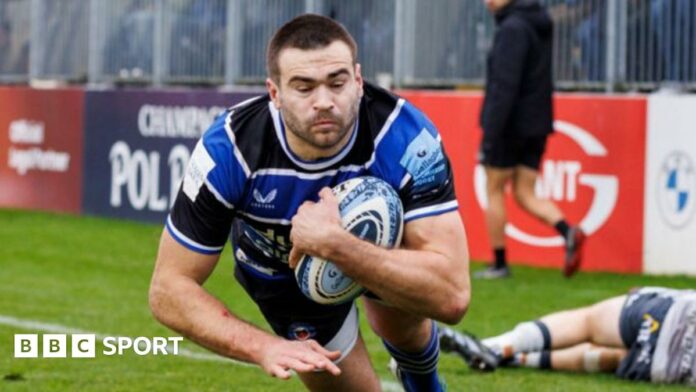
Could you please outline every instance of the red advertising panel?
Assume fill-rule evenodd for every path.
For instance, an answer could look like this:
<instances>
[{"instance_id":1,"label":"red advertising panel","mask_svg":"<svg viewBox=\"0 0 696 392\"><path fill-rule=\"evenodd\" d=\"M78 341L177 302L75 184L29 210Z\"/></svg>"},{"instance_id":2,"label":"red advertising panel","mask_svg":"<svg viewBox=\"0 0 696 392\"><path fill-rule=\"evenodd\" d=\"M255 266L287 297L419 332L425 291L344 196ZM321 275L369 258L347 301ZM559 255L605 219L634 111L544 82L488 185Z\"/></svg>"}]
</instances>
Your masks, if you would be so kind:
<instances>
[{"instance_id":1,"label":"red advertising panel","mask_svg":"<svg viewBox=\"0 0 696 392\"><path fill-rule=\"evenodd\" d=\"M9 207L39 209L72 212L79 212L81 203L82 149L84 91L75 89L38 90L22 87L0 87L0 207Z\"/></svg>"},{"instance_id":2,"label":"red advertising panel","mask_svg":"<svg viewBox=\"0 0 696 392\"><path fill-rule=\"evenodd\" d=\"M570 223L578 223L590 236L586 244L583 269L638 273L642 272L643 188L645 159L646 99L602 96L561 94L555 100L555 134L550 136L537 187L537 194L555 201L565 214ZM417 106L423 109L439 128L447 151L454 166L460 211L465 221L472 258L476 260L488 260L492 257L484 219L485 198L485 175L476 158L481 132L478 123L479 112L482 100L480 94L464 94L408 91L402 94ZM506 228L508 256L514 262L539 266L560 267L563 259L563 241L555 231L524 212L514 203L511 194L508 198L508 224Z\"/></svg>"}]
</instances>

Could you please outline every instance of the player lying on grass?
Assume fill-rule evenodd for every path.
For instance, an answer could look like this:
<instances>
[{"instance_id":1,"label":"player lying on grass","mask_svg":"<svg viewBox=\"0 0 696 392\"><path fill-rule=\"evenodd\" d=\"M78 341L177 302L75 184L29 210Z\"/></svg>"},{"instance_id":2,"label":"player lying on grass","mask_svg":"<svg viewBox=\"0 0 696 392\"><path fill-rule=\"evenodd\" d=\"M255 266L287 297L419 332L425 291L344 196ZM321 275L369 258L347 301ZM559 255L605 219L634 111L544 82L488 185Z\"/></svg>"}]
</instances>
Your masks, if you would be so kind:
<instances>
[{"instance_id":1,"label":"player lying on grass","mask_svg":"<svg viewBox=\"0 0 696 392\"><path fill-rule=\"evenodd\" d=\"M512 330L501 335L479 341L473 336L445 328L440 331L441 348L445 352L455 352L462 356L475 370L492 370L499 365L571 371L598 372L614 372L618 377L633 380L696 385L696 290L679 290L657 287L647 287L632 290L628 295L611 298L586 307L553 313L534 321L520 323Z\"/></svg>"},{"instance_id":2,"label":"player lying on grass","mask_svg":"<svg viewBox=\"0 0 696 392\"><path fill-rule=\"evenodd\" d=\"M322 305L311 301L301 293L292 270L302 253L330 260L348 276L384 301L363 298L369 323L398 365L400 379L408 391L440 391L441 387L437 372L439 349L435 320L456 324L466 311L470 296L466 239L454 192L452 171L435 127L417 108L388 92L362 81L355 41L343 27L327 17L303 14L282 26L271 39L267 54L267 95L241 103L219 117L196 146L161 239L150 291L150 307L160 322L219 354L259 365L269 375L285 379L295 371L308 389L319 391L377 391L381 387L359 332L356 304ZM404 207L404 231L401 249L386 249L358 239L342 227L336 199L329 188L349 179L367 175L381 178L397 190ZM229 236L236 260L235 277L258 306L276 335L243 321L227 309L224 303L207 292L202 286L214 268Z\"/></svg>"}]
</instances>

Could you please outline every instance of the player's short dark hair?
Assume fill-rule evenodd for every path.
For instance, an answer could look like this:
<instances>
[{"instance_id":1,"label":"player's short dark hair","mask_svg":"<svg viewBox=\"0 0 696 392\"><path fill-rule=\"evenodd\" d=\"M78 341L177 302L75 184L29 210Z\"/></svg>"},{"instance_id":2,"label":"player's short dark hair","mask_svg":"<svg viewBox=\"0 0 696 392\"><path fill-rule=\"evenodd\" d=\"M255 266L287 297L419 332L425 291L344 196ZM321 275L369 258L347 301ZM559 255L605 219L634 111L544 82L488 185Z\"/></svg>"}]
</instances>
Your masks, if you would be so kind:
<instances>
[{"instance_id":1,"label":"player's short dark hair","mask_svg":"<svg viewBox=\"0 0 696 392\"><path fill-rule=\"evenodd\" d=\"M290 48L294 48L305 50L321 49L328 46L335 41L341 41L348 45L352 54L353 65L357 60L357 45L355 41L348 31L339 23L325 16L314 14L305 14L296 17L280 27L269 42L267 50L267 71L269 75L274 81L279 82L280 72L278 61L279 54L283 49Z\"/></svg>"}]
</instances>

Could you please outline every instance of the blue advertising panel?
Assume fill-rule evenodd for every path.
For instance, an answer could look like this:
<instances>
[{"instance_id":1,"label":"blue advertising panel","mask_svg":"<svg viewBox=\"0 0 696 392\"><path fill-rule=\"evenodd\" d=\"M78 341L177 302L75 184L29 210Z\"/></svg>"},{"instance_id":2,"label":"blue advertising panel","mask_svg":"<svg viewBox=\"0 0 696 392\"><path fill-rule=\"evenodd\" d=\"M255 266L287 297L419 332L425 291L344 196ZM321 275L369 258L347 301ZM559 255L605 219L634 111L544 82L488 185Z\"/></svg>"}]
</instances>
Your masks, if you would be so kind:
<instances>
[{"instance_id":1,"label":"blue advertising panel","mask_svg":"<svg viewBox=\"0 0 696 392\"><path fill-rule=\"evenodd\" d=\"M205 132L216 116L226 108L264 92L225 93L213 91L157 91L139 89L133 90L87 91L85 106L84 159L82 211L87 214L124 218L153 222L163 222L178 190L191 152L199 137Z\"/></svg>"}]
</instances>

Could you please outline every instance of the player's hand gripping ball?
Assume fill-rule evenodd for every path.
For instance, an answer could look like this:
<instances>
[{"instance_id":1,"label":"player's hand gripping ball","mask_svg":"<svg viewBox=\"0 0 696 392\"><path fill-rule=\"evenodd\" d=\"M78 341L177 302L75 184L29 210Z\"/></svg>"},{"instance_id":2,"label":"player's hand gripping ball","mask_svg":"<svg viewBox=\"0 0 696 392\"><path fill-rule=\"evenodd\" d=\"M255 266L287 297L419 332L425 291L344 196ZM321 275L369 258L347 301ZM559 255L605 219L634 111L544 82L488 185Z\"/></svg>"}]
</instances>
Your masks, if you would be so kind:
<instances>
[{"instance_id":1,"label":"player's hand gripping ball","mask_svg":"<svg viewBox=\"0 0 696 392\"><path fill-rule=\"evenodd\" d=\"M337 198L343 227L357 237L383 247L392 248L400 245L403 231L403 208L397 192L386 182L378 178L366 176L351 179L335 186L332 190ZM366 290L341 272L331 261L303 254L295 269L295 276L302 292L309 298L318 303L325 304L338 304L350 301L362 294Z\"/></svg>"}]
</instances>

